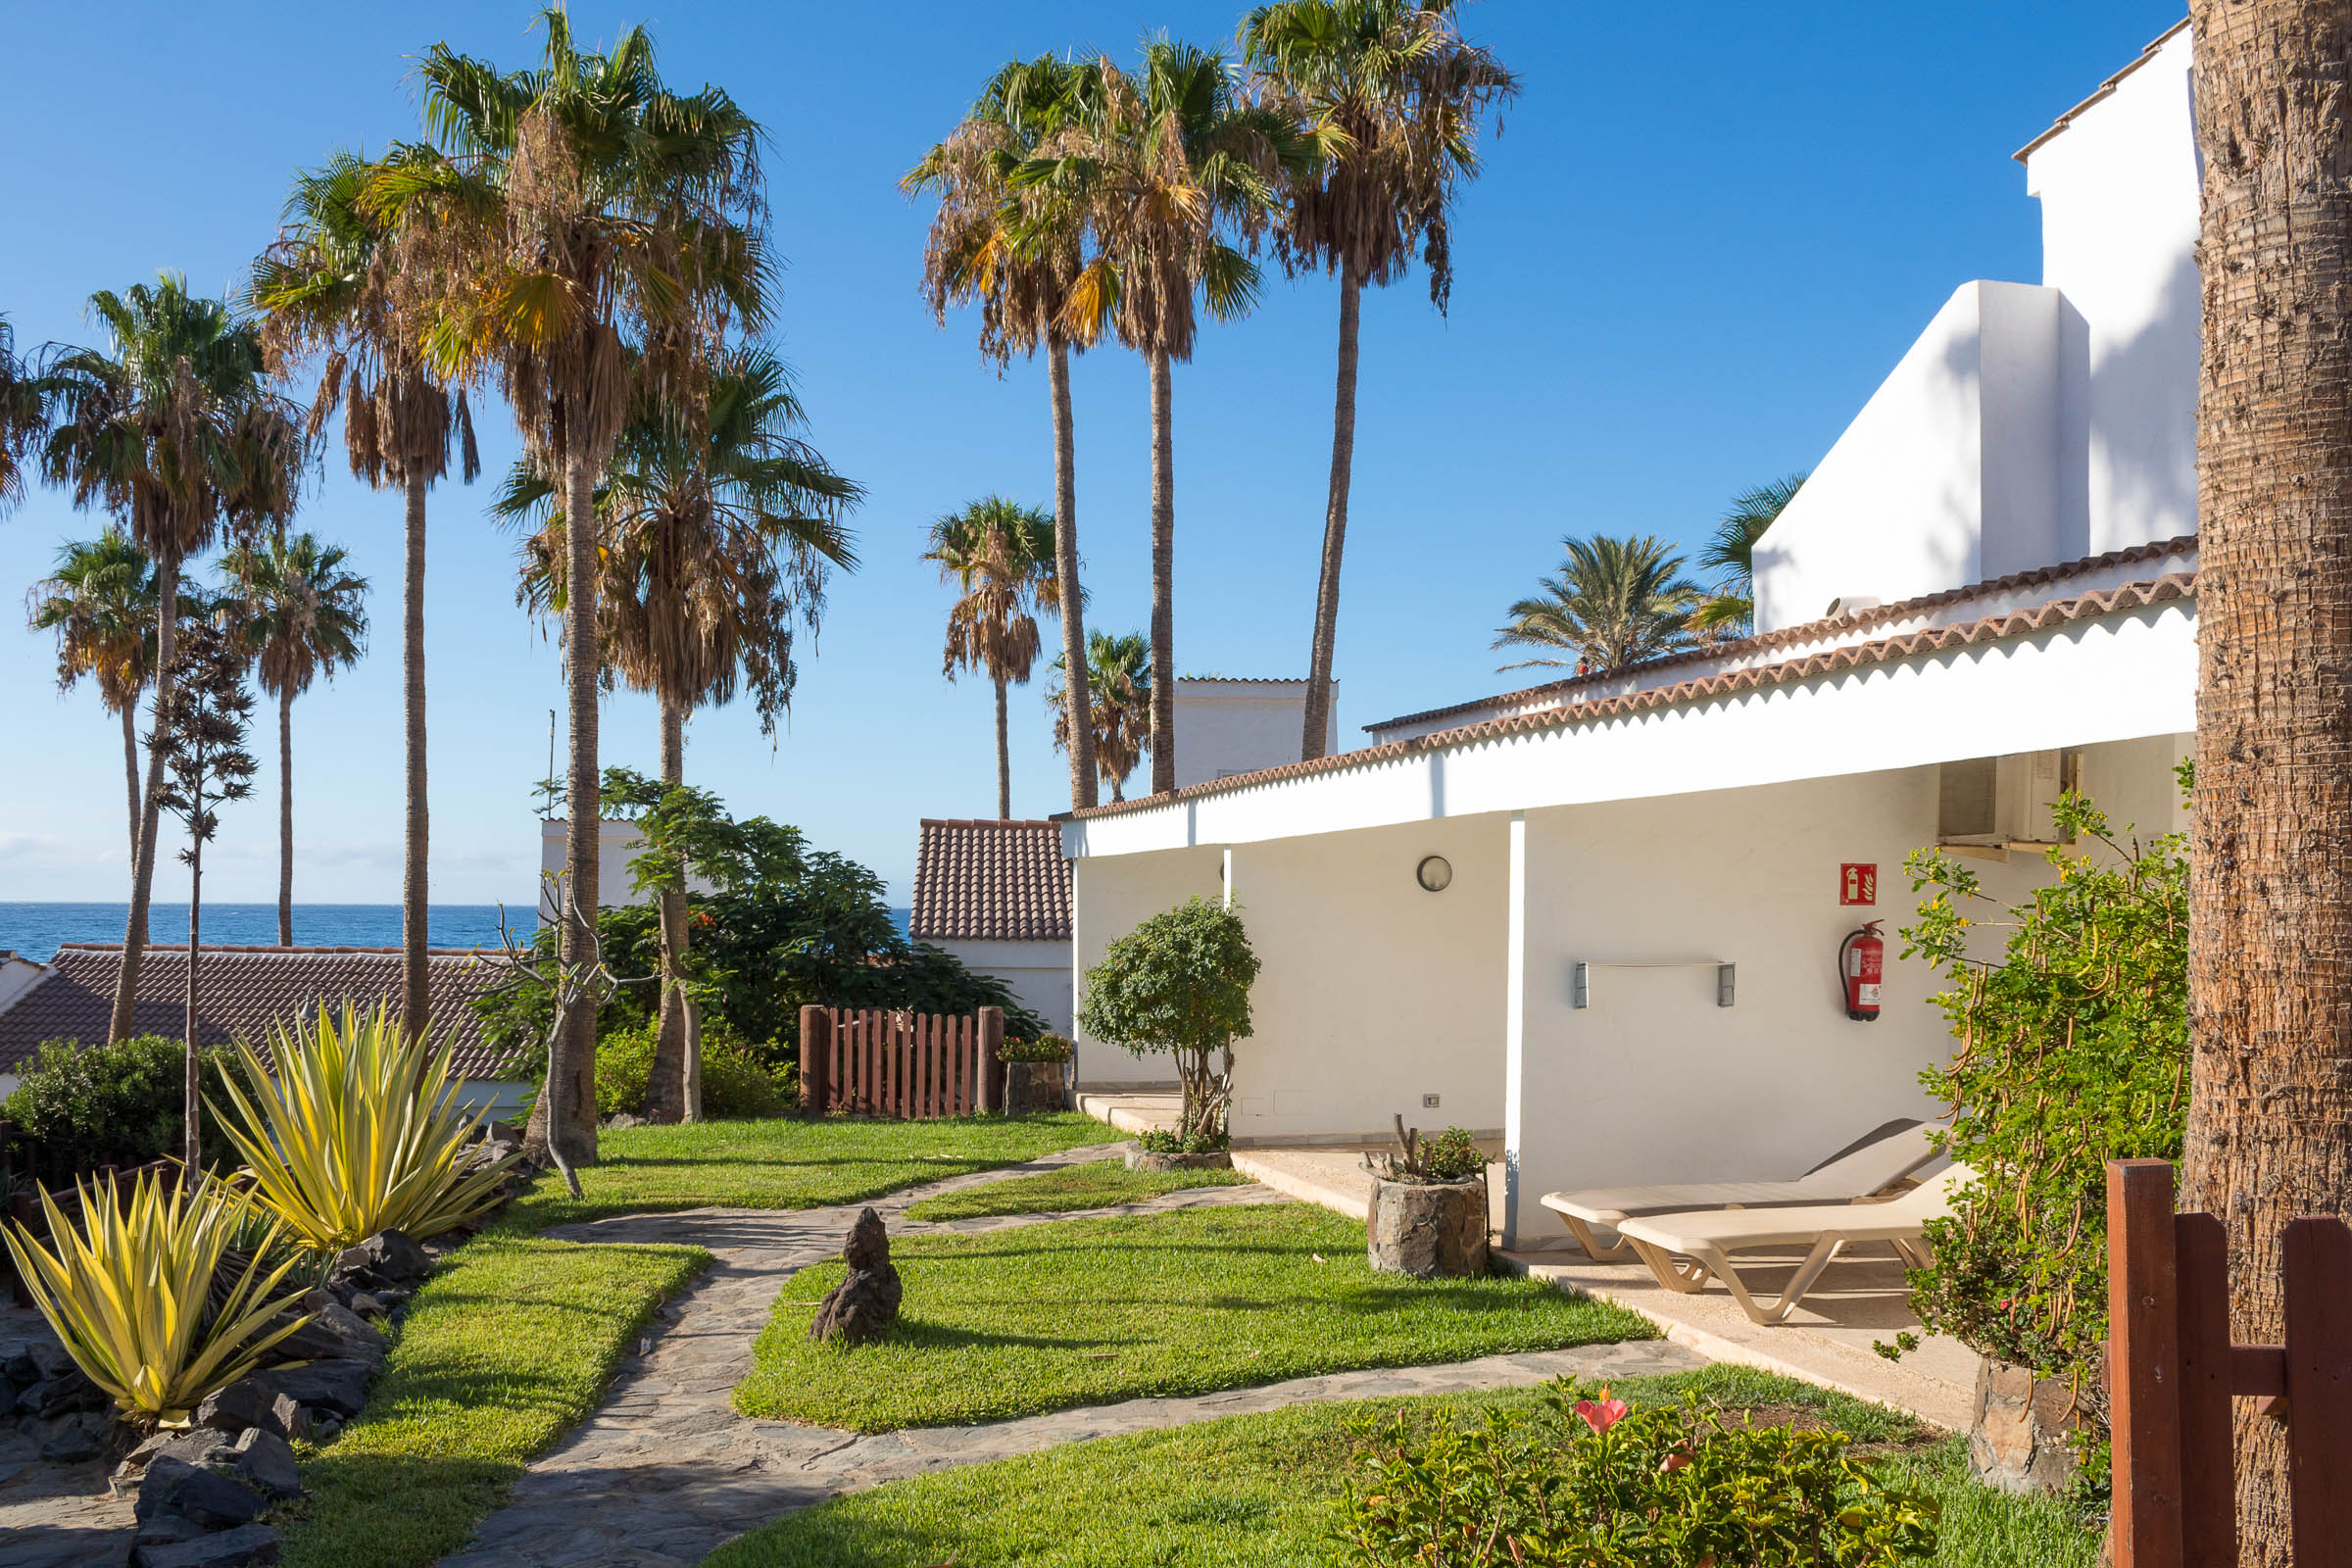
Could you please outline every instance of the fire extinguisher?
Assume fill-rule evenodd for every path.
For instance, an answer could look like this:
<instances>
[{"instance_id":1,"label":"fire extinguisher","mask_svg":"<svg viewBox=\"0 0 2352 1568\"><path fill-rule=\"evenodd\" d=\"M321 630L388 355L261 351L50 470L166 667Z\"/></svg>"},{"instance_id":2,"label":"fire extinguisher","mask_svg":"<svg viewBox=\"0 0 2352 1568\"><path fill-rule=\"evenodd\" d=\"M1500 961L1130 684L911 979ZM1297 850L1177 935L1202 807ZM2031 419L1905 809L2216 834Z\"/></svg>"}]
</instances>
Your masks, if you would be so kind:
<instances>
[{"instance_id":1,"label":"fire extinguisher","mask_svg":"<svg viewBox=\"0 0 2352 1568\"><path fill-rule=\"evenodd\" d=\"M1880 921L1872 921L1846 935L1839 950L1838 969L1847 1018L1859 1021L1876 1021L1880 1012L1885 942L1879 935Z\"/></svg>"}]
</instances>

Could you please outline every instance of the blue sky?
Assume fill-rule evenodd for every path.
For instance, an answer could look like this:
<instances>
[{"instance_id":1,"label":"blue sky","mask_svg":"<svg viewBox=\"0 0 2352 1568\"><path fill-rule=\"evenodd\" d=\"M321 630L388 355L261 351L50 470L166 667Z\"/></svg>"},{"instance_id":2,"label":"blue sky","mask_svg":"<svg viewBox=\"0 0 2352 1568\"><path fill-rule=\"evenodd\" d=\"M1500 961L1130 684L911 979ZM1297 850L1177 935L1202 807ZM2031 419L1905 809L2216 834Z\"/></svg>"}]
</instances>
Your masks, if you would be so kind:
<instances>
[{"instance_id":1,"label":"blue sky","mask_svg":"<svg viewBox=\"0 0 2352 1568\"><path fill-rule=\"evenodd\" d=\"M1458 208L1451 315L1434 314L1420 276L1367 298L1354 499L1337 667L1344 744L1365 721L1498 689L1491 630L1571 533L1649 531L1695 544L1735 490L1814 463L1951 290L1969 277L2039 279L2038 215L2009 155L2179 17L2178 0L1603 7L1545 0L1491 0L1468 8L1468 28L1523 74L1526 90ZM822 450L870 492L857 522L864 567L836 583L788 725L771 746L744 708L706 711L691 727L688 776L868 863L904 891L921 817L993 811L992 710L986 687L938 675L946 594L915 557L929 517L988 490L1051 499L1043 367L1018 364L1001 379L977 359L968 318L936 328L914 294L926 216L894 182L1005 57L1075 47L1125 53L1159 27L1203 42L1230 35L1240 0L905 0L870 6L674 2L648 12L584 0L572 12L583 38L650 19L670 80L723 84L767 125L776 238L789 261L778 320ZM290 172L341 144L373 148L417 128L409 58L435 39L517 68L537 58L526 5L488 4L28 6L12 19L8 89L20 152L0 166L0 303L24 346L94 339L81 302L171 268L217 291L271 237ZM1275 278L1253 318L1205 332L1196 364L1177 370L1177 662L1188 673L1302 674L1326 474L1336 294L1329 280ZM528 789L547 769L548 710L562 701L554 647L513 603L513 542L483 520L487 486L434 492L428 609L434 901L529 901L537 851ZM351 481L335 448L299 525L344 543L377 587L371 658L295 707L298 901L396 900L400 858L398 499ZM118 900L126 886L120 733L89 693L54 694L52 648L12 615L0 635L10 765L0 769L0 900ZM1141 362L1104 350L1076 371L1080 522L1092 625L1128 630L1148 613L1148 431ZM260 799L229 810L208 863L208 898L274 897L274 733L259 733ZM65 541L100 526L40 491L0 526L0 584L15 603ZM1066 807L1066 776L1036 686L1014 695L1014 810L1039 815ZM606 760L652 768L658 737L651 705L623 694L606 707ZM494 406L481 421L491 472L513 456L512 428ZM164 864L157 897L182 897L184 871Z\"/></svg>"}]
</instances>

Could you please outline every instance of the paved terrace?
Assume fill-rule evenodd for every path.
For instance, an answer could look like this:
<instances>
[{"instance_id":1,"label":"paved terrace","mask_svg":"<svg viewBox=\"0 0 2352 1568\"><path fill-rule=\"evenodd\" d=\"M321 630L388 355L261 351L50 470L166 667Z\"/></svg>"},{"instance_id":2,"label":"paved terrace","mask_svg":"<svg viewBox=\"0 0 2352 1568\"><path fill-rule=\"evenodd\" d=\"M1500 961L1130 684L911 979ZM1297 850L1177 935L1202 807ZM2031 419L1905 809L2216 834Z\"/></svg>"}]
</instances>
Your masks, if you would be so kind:
<instances>
[{"instance_id":1,"label":"paved terrace","mask_svg":"<svg viewBox=\"0 0 2352 1568\"><path fill-rule=\"evenodd\" d=\"M1788 1323L1770 1327L1752 1323L1719 1285L1693 1296L1665 1291L1641 1263L1594 1264L1558 1226L1556 1238L1538 1230L1519 1250L1498 1254L1504 1266L1620 1304L1648 1318L1671 1341L1709 1360L1751 1365L1898 1408L1948 1430L1969 1429L1978 1357L1953 1339L1922 1335L1919 1348L1894 1363L1879 1355L1872 1346L1920 1325L1909 1309L1903 1268L1889 1247L1860 1247L1841 1256ZM1360 1219L1367 1213L1372 1178L1363 1165L1366 1145L1243 1149L1233 1152L1234 1167L1269 1188ZM1178 1097L1158 1092L1079 1093L1078 1108L1131 1134L1175 1125ZM1760 1260L1748 1273L1760 1293L1776 1295L1803 1253L1799 1249L1787 1252L1785 1268ZM1501 1167L1490 1165L1491 1221L1500 1227ZM1539 1210L1538 1227L1551 1222L1548 1211Z\"/></svg>"}]
</instances>

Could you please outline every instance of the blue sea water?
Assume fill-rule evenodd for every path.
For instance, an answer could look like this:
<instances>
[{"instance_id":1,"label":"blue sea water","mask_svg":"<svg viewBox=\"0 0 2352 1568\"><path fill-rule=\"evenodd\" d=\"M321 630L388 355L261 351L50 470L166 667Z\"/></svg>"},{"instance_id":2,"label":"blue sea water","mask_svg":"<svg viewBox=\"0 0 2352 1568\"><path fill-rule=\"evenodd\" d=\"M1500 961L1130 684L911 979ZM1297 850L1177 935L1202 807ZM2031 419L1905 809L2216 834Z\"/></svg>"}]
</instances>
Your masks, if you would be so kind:
<instances>
[{"instance_id":1,"label":"blue sea water","mask_svg":"<svg viewBox=\"0 0 2352 1568\"><path fill-rule=\"evenodd\" d=\"M0 948L45 963L65 942L120 943L123 936L128 907L122 904L0 903ZM401 942L401 911L397 905L295 905L292 910L295 942L308 946L392 947ZM277 940L275 904L206 904L202 916L202 941L216 945L271 945ZM466 948L498 944L500 910L497 906L442 905L429 906L428 941L434 947ZM189 915L185 903L151 905L150 935L157 943L184 943ZM528 904L507 908L509 930L518 939L527 936L537 922ZM902 934L906 928L910 910L895 907L890 912Z\"/></svg>"}]
</instances>

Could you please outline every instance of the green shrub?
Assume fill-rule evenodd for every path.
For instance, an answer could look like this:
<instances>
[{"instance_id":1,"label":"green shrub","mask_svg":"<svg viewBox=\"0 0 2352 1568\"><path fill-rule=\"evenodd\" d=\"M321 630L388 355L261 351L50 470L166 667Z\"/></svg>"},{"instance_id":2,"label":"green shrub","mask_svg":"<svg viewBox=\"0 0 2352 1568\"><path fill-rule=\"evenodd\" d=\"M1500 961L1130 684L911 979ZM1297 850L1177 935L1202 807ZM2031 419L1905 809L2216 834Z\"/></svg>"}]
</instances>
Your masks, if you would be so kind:
<instances>
[{"instance_id":1,"label":"green shrub","mask_svg":"<svg viewBox=\"0 0 2352 1568\"><path fill-rule=\"evenodd\" d=\"M1450 1126L1422 1146L1421 1159L1430 1181L1443 1183L1462 1181L1474 1176L1483 1176L1488 1161L1468 1129L1458 1126Z\"/></svg>"},{"instance_id":2,"label":"green shrub","mask_svg":"<svg viewBox=\"0 0 2352 1568\"><path fill-rule=\"evenodd\" d=\"M1583 1568L1685 1568L1708 1562L1744 1568L1872 1568L1932 1558L1937 1548L1935 1502L1883 1485L1867 1463L1852 1456L1847 1433L1740 1424L1696 1399L1637 1409L1564 1380L1547 1392L1542 1416L1491 1410L1481 1426L1458 1425L1446 1417L1418 1428L1400 1410L1348 1482L1333 1536L1345 1568L1494 1568L1522 1564L1576 1564Z\"/></svg>"},{"instance_id":3,"label":"green shrub","mask_svg":"<svg viewBox=\"0 0 2352 1568\"><path fill-rule=\"evenodd\" d=\"M1171 1129L1153 1128L1139 1134L1138 1143L1142 1149L1150 1152L1179 1154L1200 1154L1221 1152L1229 1148L1230 1139L1224 1130L1209 1131L1197 1128L1188 1134Z\"/></svg>"},{"instance_id":4,"label":"green shrub","mask_svg":"<svg viewBox=\"0 0 2352 1568\"><path fill-rule=\"evenodd\" d=\"M45 1042L17 1089L0 1105L0 1116L22 1131L32 1145L31 1175L52 1188L103 1165L135 1166L180 1152L184 1126L185 1048L180 1040L142 1034L113 1046L84 1047L71 1040ZM211 1102L221 1093L225 1052L204 1052L200 1139L210 1164L234 1165L234 1152L220 1137Z\"/></svg>"},{"instance_id":5,"label":"green shrub","mask_svg":"<svg viewBox=\"0 0 2352 1568\"><path fill-rule=\"evenodd\" d=\"M1227 1126L1234 1042L1251 1032L1249 993L1260 967L1236 909L1196 897L1184 905L1158 913L1110 943L1102 961L1086 973L1080 1022L1090 1035L1140 1056L1162 1050L1174 1055L1184 1094L1178 1135L1187 1139L1198 1133L1221 1138ZM1212 1052L1222 1057L1219 1069L1209 1068Z\"/></svg>"},{"instance_id":6,"label":"green shrub","mask_svg":"<svg viewBox=\"0 0 2352 1568\"><path fill-rule=\"evenodd\" d=\"M797 1073L790 1065L772 1065L766 1054L724 1026L706 1024L702 1034L703 1113L710 1118L774 1117L787 1113L797 1102ZM658 1023L650 1021L637 1026L609 1031L600 1036L596 1060L597 1108L600 1115L643 1112L658 1037Z\"/></svg>"},{"instance_id":7,"label":"green shrub","mask_svg":"<svg viewBox=\"0 0 2352 1568\"><path fill-rule=\"evenodd\" d=\"M1057 1062L1067 1060L1074 1050L1072 1042L1062 1036L1048 1033L1026 1041L1007 1037L1000 1051L1000 1058L1008 1062Z\"/></svg>"},{"instance_id":8,"label":"green shrub","mask_svg":"<svg viewBox=\"0 0 2352 1568\"><path fill-rule=\"evenodd\" d=\"M1957 1198L1952 1217L1929 1225L1934 1264L1912 1275L1915 1308L1930 1331L1949 1334L1983 1353L2089 1388L2106 1326L2105 1162L2118 1157L2179 1157L2188 1094L2187 846L2180 836L2120 840L2091 803L2070 792L2053 812L2064 835L2101 847L2099 858L2056 847L2046 856L2059 879L2005 914L2010 936L1997 964L1969 957L1970 905L1988 903L1973 870L1939 852L1921 852L1906 862L1916 889L1933 889L1905 937L1907 949L1942 963L1949 983L1937 999L1959 1044L1951 1061L1923 1075L1923 1082L1952 1106L1945 1148L1982 1178Z\"/></svg>"}]
</instances>

